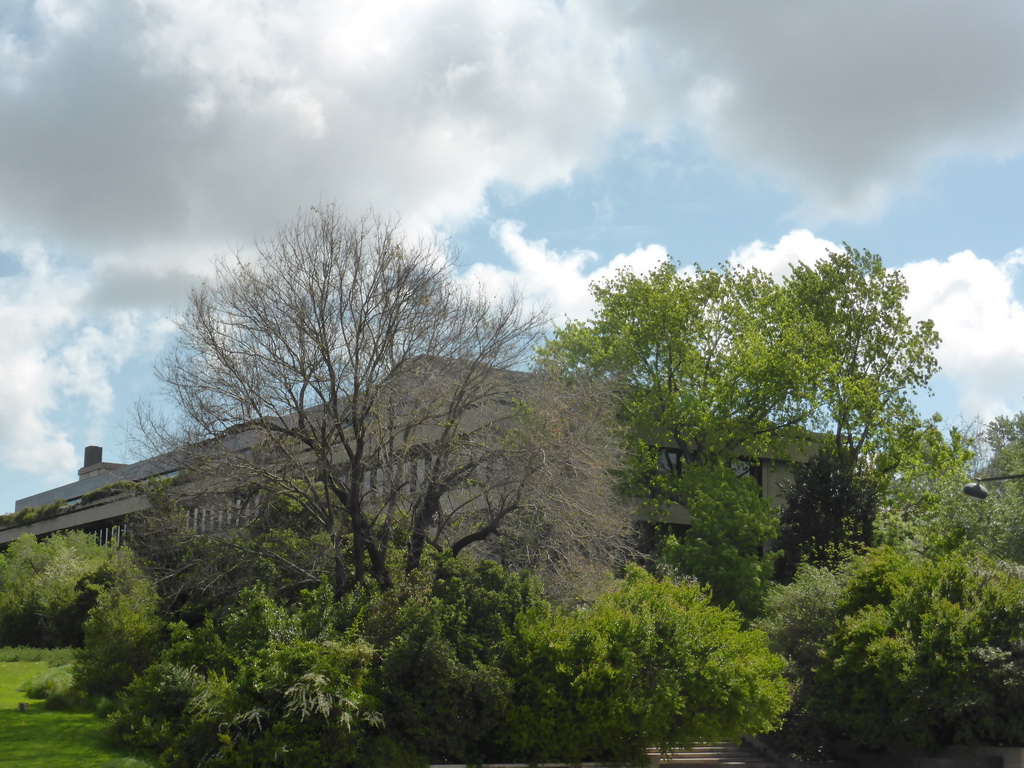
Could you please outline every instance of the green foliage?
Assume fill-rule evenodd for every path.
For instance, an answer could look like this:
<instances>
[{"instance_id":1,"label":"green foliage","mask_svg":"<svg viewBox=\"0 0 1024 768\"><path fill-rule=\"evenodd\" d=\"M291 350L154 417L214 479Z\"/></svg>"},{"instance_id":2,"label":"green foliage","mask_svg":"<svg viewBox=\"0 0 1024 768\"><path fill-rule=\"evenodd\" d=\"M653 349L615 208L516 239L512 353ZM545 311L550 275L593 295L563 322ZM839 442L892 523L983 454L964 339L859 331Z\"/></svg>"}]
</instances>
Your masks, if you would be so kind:
<instances>
[{"instance_id":1,"label":"green foliage","mask_svg":"<svg viewBox=\"0 0 1024 768\"><path fill-rule=\"evenodd\" d=\"M973 430L954 427L943 432L936 417L924 430L915 449L907 451L899 469L886 484L882 498L882 506L875 520L873 544L878 545L923 552L949 552L978 537L983 521L975 501L961 492L979 445Z\"/></svg>"},{"instance_id":2,"label":"green foliage","mask_svg":"<svg viewBox=\"0 0 1024 768\"><path fill-rule=\"evenodd\" d=\"M489 561L471 564L445 556L406 585L373 596L361 612L361 634L380 651L374 674L374 692L389 733L397 742L436 761L464 763L501 759L498 747L505 722L505 711L514 684L508 669L508 645L518 616L542 603L539 584Z\"/></svg>"},{"instance_id":3,"label":"green foliage","mask_svg":"<svg viewBox=\"0 0 1024 768\"><path fill-rule=\"evenodd\" d=\"M66 511L66 502L62 500L57 500L49 504L36 507L25 508L14 513L0 515L0 529L9 529L39 521L50 519L59 515Z\"/></svg>"},{"instance_id":4,"label":"green foliage","mask_svg":"<svg viewBox=\"0 0 1024 768\"><path fill-rule=\"evenodd\" d=\"M95 601L96 591L109 578L118 556L116 549L98 544L94 536L79 531L55 535L41 541L31 534L20 536L0 556L0 644L55 647L80 645L83 639L82 626L86 615Z\"/></svg>"},{"instance_id":5,"label":"green foliage","mask_svg":"<svg viewBox=\"0 0 1024 768\"><path fill-rule=\"evenodd\" d=\"M121 709L110 718L129 743L160 752L162 766L190 766L202 763L230 766L317 766L352 765L363 737L381 723L364 688L373 653L369 645L361 640L346 641L331 635L328 625L312 616L314 600L304 608L285 609L256 587L241 596L237 611L221 624L210 622L194 631L179 623L173 630L172 643L162 656L127 688Z\"/></svg>"},{"instance_id":6,"label":"green foliage","mask_svg":"<svg viewBox=\"0 0 1024 768\"><path fill-rule=\"evenodd\" d=\"M671 534L662 539L661 554L662 561L680 575L692 576L710 587L713 603L723 607L734 606L746 617L755 616L771 583L776 555L764 553L765 544L778 534L778 521L775 510L761 495L759 486L748 478L740 478L726 465L690 467L684 478L692 523L681 542Z\"/></svg>"},{"instance_id":7,"label":"green foliage","mask_svg":"<svg viewBox=\"0 0 1024 768\"><path fill-rule=\"evenodd\" d=\"M155 588L136 566L127 549L117 550L118 556L108 584L99 589L95 606L91 609L84 624L84 643L75 660L74 673L77 688L90 695L114 696L150 664L159 648L162 637L163 623L158 611L159 606Z\"/></svg>"},{"instance_id":8,"label":"green foliage","mask_svg":"<svg viewBox=\"0 0 1024 768\"><path fill-rule=\"evenodd\" d=\"M834 565L842 560L850 550L865 547L872 542L874 521L880 498L880 481L870 469L852 464L849 456L826 447L805 463L794 467L792 480L786 490L778 544L783 553L779 571L784 579L790 578L801 561L817 565Z\"/></svg>"},{"instance_id":9,"label":"green foliage","mask_svg":"<svg viewBox=\"0 0 1024 768\"><path fill-rule=\"evenodd\" d=\"M111 721L130 745L159 752L162 765L419 766L427 762L615 758L638 760L649 744L723 738L772 727L787 704L781 659L767 651L763 635L743 630L738 614L713 607L696 586L681 587L633 569L621 589L597 600L592 607L560 612L544 600L535 581L494 564L441 557L391 589L365 588L347 593L339 603L326 583L287 607L258 587L243 592L232 611L192 628L180 622L171 627L171 641L155 662L129 685Z\"/></svg>"},{"instance_id":10,"label":"green foliage","mask_svg":"<svg viewBox=\"0 0 1024 768\"><path fill-rule=\"evenodd\" d=\"M1000 475L1020 473L1024 464L1024 411L1011 416L998 416L985 427L985 439L991 454L991 459L985 471L986 475Z\"/></svg>"},{"instance_id":11,"label":"green foliage","mask_svg":"<svg viewBox=\"0 0 1024 768\"><path fill-rule=\"evenodd\" d=\"M803 333L802 346L812 372L816 418L810 425L832 433L837 454L854 466L862 455L870 454L883 475L898 467L904 453L917 442L921 424L911 397L926 387L938 367L934 352L940 340L931 320L912 323L903 306L909 290L901 272L886 270L879 255L845 246L842 252L832 253L824 260L811 265L796 263L785 281L785 292L798 308Z\"/></svg>"},{"instance_id":12,"label":"green foliage","mask_svg":"<svg viewBox=\"0 0 1024 768\"><path fill-rule=\"evenodd\" d=\"M590 608L572 612L535 609L521 618L513 645L512 676L516 685L506 736L510 758L536 761L602 759L644 762L644 749L652 745L668 746L740 737L742 733L767 731L777 725L788 703L781 658L768 652L762 634L742 630L739 615L713 607L697 587L658 580L633 567L619 591L603 596Z\"/></svg>"},{"instance_id":13,"label":"green foliage","mask_svg":"<svg viewBox=\"0 0 1024 768\"><path fill-rule=\"evenodd\" d=\"M801 400L807 378L795 324L784 321L790 309L771 277L755 270L732 269L683 271L668 262L644 277L623 271L605 283L591 286L599 307L591 320L566 324L540 352L540 360L568 373L613 377L623 388L622 418L633 430L639 462L646 460L642 446L646 443L679 450L687 463L719 459L743 449L757 456L786 428L804 421L806 405ZM651 491L672 493L663 480L654 482ZM642 472L633 480L649 482Z\"/></svg>"},{"instance_id":14,"label":"green foliage","mask_svg":"<svg viewBox=\"0 0 1024 768\"><path fill-rule=\"evenodd\" d=\"M853 464L869 451L884 474L892 470L923 427L910 398L925 387L937 369L934 352L939 340L930 321L912 323L903 308L908 289L901 273L887 271L877 255L847 247L812 265L797 263L781 286L757 270L724 266L717 270L682 271L667 263L643 277L624 272L591 289L599 306L591 320L567 323L540 352L540 359L571 376L582 374L613 377L623 390L622 419L631 427L638 449L644 443L677 450L686 464L719 461L738 454L761 457L783 438L791 440L813 429L829 433L835 450ZM651 483L651 493L662 496L669 481L663 477ZM632 480L649 482L641 472ZM643 464L643 450L634 453Z\"/></svg>"},{"instance_id":15,"label":"green foliage","mask_svg":"<svg viewBox=\"0 0 1024 768\"><path fill-rule=\"evenodd\" d=\"M953 428L943 435L935 426L925 432L918 450L912 454L888 484L885 493L886 509L879 515L874 543L936 556L957 552L1024 564L1024 484L1014 481L985 483L992 494L984 501L963 494L962 488L969 476L968 469L983 476L1015 473L1024 466L1024 444L1018 443L1021 418L1001 417L990 423L980 435ZM978 472L976 461L985 462L985 469Z\"/></svg>"},{"instance_id":16,"label":"green foliage","mask_svg":"<svg viewBox=\"0 0 1024 768\"><path fill-rule=\"evenodd\" d=\"M927 559L882 548L854 562L839 607L843 620L827 647L815 677L811 704L825 722L867 747L894 745L928 749L951 744L1016 744L1024 741L1024 723L1018 715L1024 706L1024 579L1020 573L993 562L971 559L955 553Z\"/></svg>"},{"instance_id":17,"label":"green foliage","mask_svg":"<svg viewBox=\"0 0 1024 768\"><path fill-rule=\"evenodd\" d=\"M109 498L123 493L135 491L139 486L136 482L129 480L119 480L83 494L80 500L81 506L86 506L101 500Z\"/></svg>"},{"instance_id":18,"label":"green foliage","mask_svg":"<svg viewBox=\"0 0 1024 768\"><path fill-rule=\"evenodd\" d=\"M630 493L649 498L653 509L670 502L689 507L700 530L688 543L666 542L666 555L713 585L717 600L733 599L748 612L754 610L766 581L761 575L764 562L753 557L747 545L734 551L739 510L751 508L729 496L700 497L685 477L701 466L717 466L738 457L780 456L813 436L828 449L796 487L782 534L787 557L783 572L790 576L800 561L830 562L841 556L845 547L870 543L877 499L886 478L899 469L933 425L920 420L911 397L925 388L937 368L934 352L939 340L931 322L913 323L903 309L908 290L901 274L887 271L878 256L848 247L812 264L796 264L781 285L759 271L724 265L719 270L681 270L668 263L641 277L625 272L591 288L598 308L589 320L566 323L539 352L540 362L570 378L585 376L609 379L619 387L631 463L623 480ZM677 459L659 465L658 448Z\"/></svg>"},{"instance_id":19,"label":"green foliage","mask_svg":"<svg viewBox=\"0 0 1024 768\"><path fill-rule=\"evenodd\" d=\"M847 580L845 569L832 570L803 563L799 566L792 581L785 585L777 585L769 592L762 609L762 615L753 626L764 632L770 649L787 659L787 675L793 695L793 702L782 729L770 736L772 744L779 752L810 760L823 760L829 757L827 746L831 735L814 708L809 705L812 684L823 654L841 622L839 604Z\"/></svg>"},{"instance_id":20,"label":"green foliage","mask_svg":"<svg viewBox=\"0 0 1024 768\"><path fill-rule=\"evenodd\" d=\"M754 626L766 634L771 649L789 659L795 680L801 681L812 677L820 662L821 655L840 621L839 604L846 580L845 571L803 564L798 568L794 579L788 584L775 586L768 594L763 606L762 615Z\"/></svg>"},{"instance_id":21,"label":"green foliage","mask_svg":"<svg viewBox=\"0 0 1024 768\"><path fill-rule=\"evenodd\" d=\"M22 689L29 698L59 701L67 699L72 693L73 683L73 677L70 665L48 668L23 685Z\"/></svg>"}]
</instances>

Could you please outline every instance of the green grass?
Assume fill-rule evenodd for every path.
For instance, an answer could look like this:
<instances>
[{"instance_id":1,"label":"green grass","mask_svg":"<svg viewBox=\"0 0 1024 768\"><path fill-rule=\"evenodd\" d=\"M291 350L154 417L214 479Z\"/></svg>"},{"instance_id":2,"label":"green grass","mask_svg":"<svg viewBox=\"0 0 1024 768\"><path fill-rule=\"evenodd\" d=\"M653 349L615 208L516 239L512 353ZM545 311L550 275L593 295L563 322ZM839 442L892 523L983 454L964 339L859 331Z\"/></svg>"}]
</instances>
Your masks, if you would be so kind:
<instances>
[{"instance_id":1,"label":"green grass","mask_svg":"<svg viewBox=\"0 0 1024 768\"><path fill-rule=\"evenodd\" d=\"M43 648L34 648L22 646L5 646L0 648L0 662L8 662L19 661L23 662L34 661L46 662L51 666L58 666L70 664L74 661L75 648L57 648L53 649Z\"/></svg>"},{"instance_id":2,"label":"green grass","mask_svg":"<svg viewBox=\"0 0 1024 768\"><path fill-rule=\"evenodd\" d=\"M117 766L141 766L147 764L128 762L130 752L111 743L105 734L103 721L93 713L46 710L43 701L31 700L19 688L25 683L48 669L47 661L6 661L0 664L0 765L19 766L23 768L113 768ZM18 712L18 705L21 701L27 704L27 712Z\"/></svg>"}]
</instances>

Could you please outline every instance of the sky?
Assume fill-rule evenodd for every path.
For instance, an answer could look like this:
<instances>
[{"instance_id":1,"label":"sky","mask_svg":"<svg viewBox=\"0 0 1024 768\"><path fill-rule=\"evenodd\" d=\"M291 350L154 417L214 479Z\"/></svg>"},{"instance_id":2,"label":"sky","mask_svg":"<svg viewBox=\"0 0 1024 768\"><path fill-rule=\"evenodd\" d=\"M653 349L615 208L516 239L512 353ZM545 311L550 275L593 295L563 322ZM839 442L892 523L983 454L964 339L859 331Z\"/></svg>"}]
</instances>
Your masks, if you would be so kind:
<instances>
[{"instance_id":1,"label":"sky","mask_svg":"<svg viewBox=\"0 0 1024 768\"><path fill-rule=\"evenodd\" d=\"M672 0L244 0L3 0L0 17L0 512L13 511L15 500L75 480L85 445L103 445L107 461L128 460L126 431L134 402L158 391L152 368L173 333L173 318L217 256L245 249L311 205L330 201L357 215L368 208L401 216L409 230L443 232L460 252L466 278L521 290L549 304L556 319L588 316L590 283L622 268L644 272L669 256L681 265L747 264L781 276L793 261L811 262L845 243L879 254L889 268L902 270L910 290L906 309L916 319L933 319L942 338L933 395L919 405L950 423L1024 411L1024 223L1024 5L1014 0L867 0L683 3Z\"/></svg>"}]
</instances>

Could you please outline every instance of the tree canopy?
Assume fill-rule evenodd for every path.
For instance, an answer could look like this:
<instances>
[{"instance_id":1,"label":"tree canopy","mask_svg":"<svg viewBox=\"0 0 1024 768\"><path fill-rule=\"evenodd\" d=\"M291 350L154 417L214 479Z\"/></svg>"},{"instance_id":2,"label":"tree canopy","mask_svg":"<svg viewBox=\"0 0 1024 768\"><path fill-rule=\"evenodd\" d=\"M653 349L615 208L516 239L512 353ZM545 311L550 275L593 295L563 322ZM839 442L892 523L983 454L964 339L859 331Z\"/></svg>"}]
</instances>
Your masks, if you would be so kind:
<instances>
[{"instance_id":1,"label":"tree canopy","mask_svg":"<svg viewBox=\"0 0 1024 768\"><path fill-rule=\"evenodd\" d=\"M916 441L921 421L910 397L925 389L938 367L934 352L940 340L931 320L912 322L903 307L909 289L901 273L887 270L877 255L846 246L842 253L830 253L827 259L812 265L795 263L783 287L796 308L803 333L804 354L811 362L806 372L811 376L813 416L808 425L832 433L836 452L854 465L864 452L870 452L877 467L885 472L898 465L901 452Z\"/></svg>"},{"instance_id":2,"label":"tree canopy","mask_svg":"<svg viewBox=\"0 0 1024 768\"><path fill-rule=\"evenodd\" d=\"M913 400L938 369L934 352L939 340L930 321L913 322L904 309L908 286L899 271L887 271L877 255L848 246L814 263L792 265L791 273L779 282L757 269L725 264L715 270L680 268L669 262L642 276L623 271L591 288L598 307L591 317L558 328L539 353L542 361L571 380L584 375L609 380L621 395L620 417L627 428L628 484L658 509L668 501L697 511L705 501L701 488L685 480L698 467L730 467L738 460L787 459L799 448L823 451L789 490L789 513L782 531L788 551L784 569L790 574L802 558L826 563L850 544L869 543L879 496L900 465L920 453L921 443L936 426L919 416ZM757 594L764 589L760 574L766 567L738 531L764 528L769 539L774 529L735 497L719 493L717 518L736 520L726 545L712 548L719 571L739 572L725 563L726 553L740 552L752 569L748 585L717 589L722 595ZM690 528L691 542L675 553L687 551L688 574L707 580L716 565L696 556L701 533Z\"/></svg>"},{"instance_id":3,"label":"tree canopy","mask_svg":"<svg viewBox=\"0 0 1024 768\"><path fill-rule=\"evenodd\" d=\"M831 437L836 450L854 463L867 451L875 458L895 453L900 441L917 432L922 424L910 397L925 388L938 367L934 354L939 339L930 321L912 322L902 307L908 290L901 274L885 269L879 256L847 247L811 265L798 263L780 284L759 270L723 264L718 270L682 269L669 262L642 276L623 271L591 288L598 307L590 319L568 322L542 347L541 358L571 376L585 371L615 380L623 396L621 415L639 441L676 451L686 463L708 463L741 454L755 457L778 442L815 431Z\"/></svg>"},{"instance_id":4,"label":"tree canopy","mask_svg":"<svg viewBox=\"0 0 1024 768\"><path fill-rule=\"evenodd\" d=\"M797 325L788 319L790 309L780 286L758 270L681 270L667 262L645 276L623 271L604 283L591 286L598 306L592 319L570 322L556 332L541 351L541 359L571 375L584 373L606 377L618 384L622 398L621 414L638 441L677 451L685 463L707 463L741 450L759 451L789 429L804 424L809 416L809 382L801 373L805 367Z\"/></svg>"}]
</instances>

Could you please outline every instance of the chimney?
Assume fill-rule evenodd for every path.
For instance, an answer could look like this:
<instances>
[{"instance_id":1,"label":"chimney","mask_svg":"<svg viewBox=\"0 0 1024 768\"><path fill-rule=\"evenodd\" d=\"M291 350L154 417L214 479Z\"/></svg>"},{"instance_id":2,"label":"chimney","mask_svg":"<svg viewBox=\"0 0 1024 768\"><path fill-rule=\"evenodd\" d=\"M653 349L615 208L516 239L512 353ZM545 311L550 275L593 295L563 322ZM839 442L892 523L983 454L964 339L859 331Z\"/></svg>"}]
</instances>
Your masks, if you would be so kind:
<instances>
[{"instance_id":1,"label":"chimney","mask_svg":"<svg viewBox=\"0 0 1024 768\"><path fill-rule=\"evenodd\" d=\"M99 446L85 446L83 469L102 462L102 457L103 449Z\"/></svg>"}]
</instances>

